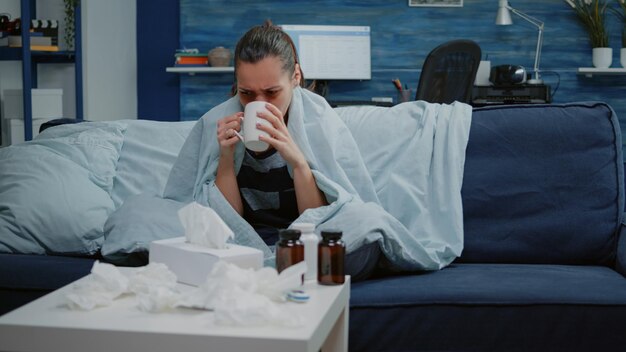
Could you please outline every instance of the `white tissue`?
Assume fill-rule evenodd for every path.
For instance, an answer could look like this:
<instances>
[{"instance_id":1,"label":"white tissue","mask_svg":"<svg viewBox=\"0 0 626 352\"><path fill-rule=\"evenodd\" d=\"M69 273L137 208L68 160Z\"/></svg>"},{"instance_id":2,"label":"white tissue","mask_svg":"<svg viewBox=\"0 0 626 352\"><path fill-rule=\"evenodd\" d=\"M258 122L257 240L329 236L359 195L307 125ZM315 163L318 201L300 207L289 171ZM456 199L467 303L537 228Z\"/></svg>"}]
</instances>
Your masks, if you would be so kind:
<instances>
[{"instance_id":1,"label":"white tissue","mask_svg":"<svg viewBox=\"0 0 626 352\"><path fill-rule=\"evenodd\" d=\"M140 310L153 313L166 311L176 307L180 298L180 293L174 289L162 286L150 287L147 292L137 294L137 306Z\"/></svg>"},{"instance_id":2,"label":"white tissue","mask_svg":"<svg viewBox=\"0 0 626 352\"><path fill-rule=\"evenodd\" d=\"M301 287L302 276L306 270L306 264L302 262L288 268L278 274L274 268L265 267L258 270L242 268L234 264L223 261L218 261L203 285L181 293L176 288L176 275L169 270L166 265L159 263L151 263L147 266L134 270L129 279L111 264L96 262L92 268L91 275L75 284L66 296L67 304L70 309L90 310L97 307L111 305L114 299L125 293L134 293L138 309L149 312L161 312L177 307L185 307L197 309L214 310L212 317L215 324L241 326L277 325L287 327L303 326L304 317L293 310L289 304L284 303L287 291Z\"/></svg>"},{"instance_id":3,"label":"white tissue","mask_svg":"<svg viewBox=\"0 0 626 352\"><path fill-rule=\"evenodd\" d=\"M214 210L210 208L202 206L196 202L192 202L179 210L178 215L185 232L185 236L188 242L210 248L222 249L226 248L226 243L228 239L233 237L234 233Z\"/></svg>"},{"instance_id":4,"label":"white tissue","mask_svg":"<svg viewBox=\"0 0 626 352\"><path fill-rule=\"evenodd\" d=\"M129 290L137 295L137 302L139 310L150 312L159 312L173 308L179 300L180 294L175 288L177 281L176 275L168 269L166 265L161 263L150 263L150 264L137 270L131 277L129 283Z\"/></svg>"},{"instance_id":5,"label":"white tissue","mask_svg":"<svg viewBox=\"0 0 626 352\"><path fill-rule=\"evenodd\" d=\"M233 325L256 326L267 324L291 327L303 325L304 317L292 311L289 306L277 303L285 300L285 292L301 286L302 276L306 270L306 265L303 261L278 274L275 269L266 267L255 271L251 269L243 269L233 264L225 262L218 262L208 277L206 283L191 291L186 293L179 302L179 306L202 308L214 310L215 323L225 325Z\"/></svg>"},{"instance_id":6,"label":"white tissue","mask_svg":"<svg viewBox=\"0 0 626 352\"><path fill-rule=\"evenodd\" d=\"M148 265L137 269L130 279L129 284L129 290L135 294L148 293L151 288L157 287L174 288L177 282L177 278L175 274L169 270L165 264L159 263L151 263Z\"/></svg>"},{"instance_id":7,"label":"white tissue","mask_svg":"<svg viewBox=\"0 0 626 352\"><path fill-rule=\"evenodd\" d=\"M114 299L127 291L128 287L128 278L121 274L117 268L113 265L96 261L91 270L91 275L75 284L72 289L66 296L67 304L71 309L90 310L100 306L107 306L111 304Z\"/></svg>"},{"instance_id":8,"label":"white tissue","mask_svg":"<svg viewBox=\"0 0 626 352\"><path fill-rule=\"evenodd\" d=\"M268 297L251 292L238 289L230 291L230 295L223 295L221 300L216 301L217 306L214 309L214 320L216 324L234 326L251 326L274 325L288 327L295 327L304 325L304 317L298 314L287 305L278 303L271 301Z\"/></svg>"},{"instance_id":9,"label":"white tissue","mask_svg":"<svg viewBox=\"0 0 626 352\"><path fill-rule=\"evenodd\" d=\"M137 294L138 305L141 310L154 312L174 307L181 296L175 289L177 279L175 274L170 271L165 264L152 263L144 267L139 268L128 278L113 265L96 261L91 269L91 275L75 284L66 296L67 304L70 309L91 310L97 307L112 305L113 300L125 293L133 293Z\"/></svg>"},{"instance_id":10,"label":"white tissue","mask_svg":"<svg viewBox=\"0 0 626 352\"><path fill-rule=\"evenodd\" d=\"M257 291L262 294L275 301L281 302L286 300L286 292L300 287L302 283L302 275L306 272L307 267L305 262L300 262L285 269L279 274L277 272L274 268L267 267L257 271L257 280L258 286Z\"/></svg>"}]
</instances>

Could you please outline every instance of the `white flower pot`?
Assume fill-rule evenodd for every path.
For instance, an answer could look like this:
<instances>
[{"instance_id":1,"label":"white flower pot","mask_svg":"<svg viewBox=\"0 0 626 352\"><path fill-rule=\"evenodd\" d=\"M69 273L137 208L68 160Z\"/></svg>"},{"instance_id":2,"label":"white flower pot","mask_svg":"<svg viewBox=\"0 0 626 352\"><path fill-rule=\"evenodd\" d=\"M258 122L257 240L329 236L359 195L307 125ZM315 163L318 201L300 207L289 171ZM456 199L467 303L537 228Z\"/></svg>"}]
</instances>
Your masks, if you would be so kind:
<instances>
[{"instance_id":1,"label":"white flower pot","mask_svg":"<svg viewBox=\"0 0 626 352\"><path fill-rule=\"evenodd\" d=\"M626 68L626 48L621 48L620 53L620 62L622 67L625 68Z\"/></svg>"},{"instance_id":2,"label":"white flower pot","mask_svg":"<svg viewBox=\"0 0 626 352\"><path fill-rule=\"evenodd\" d=\"M606 48L592 48L592 58L593 66L597 68L610 68L612 61L612 48L604 47Z\"/></svg>"}]
</instances>

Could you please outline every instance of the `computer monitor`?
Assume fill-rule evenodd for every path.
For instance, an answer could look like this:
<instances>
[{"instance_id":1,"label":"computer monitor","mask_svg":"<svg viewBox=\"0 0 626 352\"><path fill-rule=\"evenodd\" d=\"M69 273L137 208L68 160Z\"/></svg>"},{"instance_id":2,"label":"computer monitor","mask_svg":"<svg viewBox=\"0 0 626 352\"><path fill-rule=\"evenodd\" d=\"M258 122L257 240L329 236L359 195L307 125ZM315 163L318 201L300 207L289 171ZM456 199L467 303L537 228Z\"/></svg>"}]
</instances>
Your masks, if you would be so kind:
<instances>
[{"instance_id":1,"label":"computer monitor","mask_svg":"<svg viewBox=\"0 0 626 352\"><path fill-rule=\"evenodd\" d=\"M281 27L293 40L300 59L300 63L306 79L325 80L371 80L370 26L341 26L319 25L282 25Z\"/></svg>"}]
</instances>

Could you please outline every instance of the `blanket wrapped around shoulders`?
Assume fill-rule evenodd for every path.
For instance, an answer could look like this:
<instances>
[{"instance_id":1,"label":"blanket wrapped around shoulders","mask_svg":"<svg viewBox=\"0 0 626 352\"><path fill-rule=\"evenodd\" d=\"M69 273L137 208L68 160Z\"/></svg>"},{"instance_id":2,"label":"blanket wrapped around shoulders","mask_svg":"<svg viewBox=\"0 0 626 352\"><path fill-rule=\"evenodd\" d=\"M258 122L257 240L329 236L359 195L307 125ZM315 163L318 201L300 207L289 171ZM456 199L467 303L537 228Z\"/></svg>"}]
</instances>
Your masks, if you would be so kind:
<instances>
[{"instance_id":1,"label":"blanket wrapped around shoulders","mask_svg":"<svg viewBox=\"0 0 626 352\"><path fill-rule=\"evenodd\" d=\"M377 155L389 160L388 170L377 172L374 179L350 130L323 98L305 90L296 87L289 110L288 130L295 143L299 146L310 166L318 187L325 195L329 205L306 210L294 222L313 222L319 231L326 229L341 229L348 254L366 244L377 242L389 263L397 270L434 270L444 267L461 254L463 246L463 226L461 194L465 149L469 133L471 109L468 105L457 103L446 105L411 102L392 108L408 110L404 113L409 114L413 131L409 131L400 124L394 130L396 134L414 133L407 146L397 146L392 142L398 137L391 134L372 135L374 145L380 146ZM266 265L274 265L274 254L255 231L230 205L214 183L220 152L216 134L217 120L243 110L238 97L233 97L206 113L197 123L189 135L170 174L164 193L165 198L185 203L193 201L213 208L233 230L235 243L261 249L264 253ZM245 151L243 144L238 143L235 153L235 173L239 171ZM406 168L419 171L412 175L405 172Z\"/></svg>"}]
</instances>

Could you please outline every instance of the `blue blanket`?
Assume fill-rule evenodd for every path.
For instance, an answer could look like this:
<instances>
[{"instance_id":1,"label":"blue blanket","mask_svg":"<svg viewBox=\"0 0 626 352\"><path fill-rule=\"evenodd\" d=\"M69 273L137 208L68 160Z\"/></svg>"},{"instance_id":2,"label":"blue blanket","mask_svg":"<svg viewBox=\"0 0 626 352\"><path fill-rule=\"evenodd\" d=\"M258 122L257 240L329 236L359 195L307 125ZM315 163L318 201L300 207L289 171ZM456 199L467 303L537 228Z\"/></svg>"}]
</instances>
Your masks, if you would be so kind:
<instances>
[{"instance_id":1,"label":"blue blanket","mask_svg":"<svg viewBox=\"0 0 626 352\"><path fill-rule=\"evenodd\" d=\"M388 189L373 179L359 148L348 127L322 97L297 87L290 106L288 130L308 161L319 188L326 196L329 205L305 211L295 222L308 222L316 224L318 232L328 228L342 229L348 253L366 244L377 242L385 256L396 270L433 270L442 268L460 255L463 245L462 205L460 192L462 181L465 148L469 132L471 108L464 104L443 105L420 102L405 103L394 108L405 112L418 132L409 145L398 146L392 142L405 131L401 125L390 134L372 135L373 143L380 146L379 152L390 160L388 172L382 173L380 179L392 185ZM235 243L258 248L264 252L266 264L274 264L274 254L253 229L229 204L214 183L219 157L219 146L216 136L217 120L242 110L238 97L234 97L205 114L192 130L173 167L164 192L164 197L184 203L195 201L213 208L235 232ZM244 153L244 145L238 144L235 155L236 173L241 165ZM398 207L403 208L394 216L386 208L391 210ZM402 170L417 170L417 174L408 174ZM414 217L401 214L414 213ZM376 126L370 126L372 131L376 131ZM403 200L400 205L394 199Z\"/></svg>"}]
</instances>

